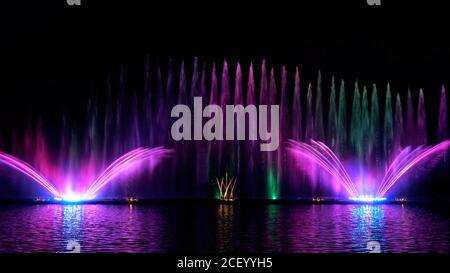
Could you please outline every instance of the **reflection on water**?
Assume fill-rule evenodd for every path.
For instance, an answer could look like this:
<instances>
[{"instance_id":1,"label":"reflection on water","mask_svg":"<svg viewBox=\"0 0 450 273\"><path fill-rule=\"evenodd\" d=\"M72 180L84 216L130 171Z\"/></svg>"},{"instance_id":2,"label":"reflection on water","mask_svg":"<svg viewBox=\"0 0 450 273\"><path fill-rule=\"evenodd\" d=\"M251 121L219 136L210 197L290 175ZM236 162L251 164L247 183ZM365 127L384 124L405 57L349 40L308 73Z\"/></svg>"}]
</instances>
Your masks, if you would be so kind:
<instances>
[{"instance_id":1,"label":"reflection on water","mask_svg":"<svg viewBox=\"0 0 450 273\"><path fill-rule=\"evenodd\" d=\"M55 225L57 232L54 234L61 234L62 240L66 245L70 242L80 242L82 238L83 225L84 207L81 205L67 205L65 206L58 206L55 210ZM58 237L56 237L54 241L58 241ZM62 226L60 220L62 218Z\"/></svg>"},{"instance_id":2,"label":"reflection on water","mask_svg":"<svg viewBox=\"0 0 450 273\"><path fill-rule=\"evenodd\" d=\"M280 206L268 206L266 210L266 214L265 225L266 226L264 239L263 241L265 249L269 249L272 251L278 252L281 251L279 236L282 232L281 227L279 224L280 214Z\"/></svg>"},{"instance_id":3,"label":"reflection on water","mask_svg":"<svg viewBox=\"0 0 450 273\"><path fill-rule=\"evenodd\" d=\"M220 252L228 252L232 251L233 241L233 218L234 204L218 204L217 225L217 241L218 245L217 247Z\"/></svg>"},{"instance_id":4,"label":"reflection on water","mask_svg":"<svg viewBox=\"0 0 450 273\"><path fill-rule=\"evenodd\" d=\"M215 252L368 252L367 245L369 241L379 242L382 252L449 252L450 236L448 208L435 208L404 205L277 205L243 204L183 204L150 205L22 205L0 206L0 252L64 252L68 242L76 241L80 244L81 252Z\"/></svg>"},{"instance_id":5,"label":"reflection on water","mask_svg":"<svg viewBox=\"0 0 450 273\"><path fill-rule=\"evenodd\" d=\"M380 244L382 249L383 249L385 245L383 233L385 231L384 222L385 224L384 213L384 206L363 205L359 206L353 206L351 209L351 222L352 240L354 243L353 247L356 249L362 249L367 247L367 242L376 241Z\"/></svg>"}]
</instances>

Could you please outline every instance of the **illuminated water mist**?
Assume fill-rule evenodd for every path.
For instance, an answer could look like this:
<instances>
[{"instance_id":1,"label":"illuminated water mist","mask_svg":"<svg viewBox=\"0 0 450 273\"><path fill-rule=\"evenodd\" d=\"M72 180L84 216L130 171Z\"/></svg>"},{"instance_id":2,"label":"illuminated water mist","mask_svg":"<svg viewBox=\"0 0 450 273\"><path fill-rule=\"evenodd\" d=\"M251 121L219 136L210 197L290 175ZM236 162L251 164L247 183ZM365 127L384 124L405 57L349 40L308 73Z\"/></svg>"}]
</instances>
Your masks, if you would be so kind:
<instances>
[{"instance_id":1,"label":"illuminated water mist","mask_svg":"<svg viewBox=\"0 0 450 273\"><path fill-rule=\"evenodd\" d=\"M88 188L76 192L68 191L64 191L64 189L57 190L51 181L38 171L27 163L11 155L1 152L0 153L0 162L14 169L27 176L42 186L53 195L56 200L70 201L73 202L93 199L100 190L107 184L114 180L119 176L127 175L126 173L138 167L144 167L140 164L148 160L149 164L145 166L151 168L159 162L162 157L169 155L170 151L159 147L154 149L144 148L137 148L127 153L116 160L105 169L93 182L89 181L77 181L83 186Z\"/></svg>"},{"instance_id":2,"label":"illuminated water mist","mask_svg":"<svg viewBox=\"0 0 450 273\"><path fill-rule=\"evenodd\" d=\"M366 192L358 188L357 184L353 181L343 165L334 152L322 142L311 140L310 144L293 140L289 140L289 151L297 158L303 158L312 161L318 165L332 176L334 182L340 184L347 192L351 200L372 201L382 200L390 189L409 171L421 163L427 160L436 161L450 148L450 139L433 146L420 146L414 149L410 147L405 148L395 157L378 186L376 193ZM366 169L367 175L363 177L370 177L371 169ZM377 179L364 182L368 183L377 183Z\"/></svg>"},{"instance_id":3,"label":"illuminated water mist","mask_svg":"<svg viewBox=\"0 0 450 273\"><path fill-rule=\"evenodd\" d=\"M54 196L65 198L93 198L103 188L103 193L123 197L133 192L127 182L133 180L131 176L120 183L108 183L113 180L120 180L119 173L135 174L141 168L134 168L145 160L155 162L168 151L141 149L137 147L167 147L174 150L173 157L151 173L152 190L141 192L147 198L171 198L212 197L215 193L214 180L227 174L237 178L235 197L276 199L318 196L324 192L339 195L344 188L347 195L355 197L361 194L385 195L403 175L400 166L415 166L420 154L426 159L437 158L440 153L447 155L445 141L449 138L446 90L442 85L438 104L431 108L433 90L401 90L395 85L386 84L381 88L375 84L367 85L358 80L345 81L322 70L310 79L304 78L299 67L279 66L264 60L256 64L225 60L214 63L203 62L195 57L192 62L171 60L163 61L149 58L143 67L143 73L132 74L123 66L112 72L101 88L88 99L86 108L81 117L62 113L61 122L50 122L36 113L29 117L26 128L11 132L0 132L1 162L22 173L39 184ZM200 96L205 104L225 105L276 104L280 106L279 150L271 152L260 152L261 140L222 141L174 141L169 134L174 119L170 115L172 107L181 103L192 108L194 96ZM296 164L286 151L295 148L309 159ZM331 174L336 183L326 183L322 169ZM246 130L257 131L257 124L246 122ZM149 173L144 170L139 178L143 181L149 178ZM298 141L296 145L285 146L288 139ZM23 176L11 175L12 181L23 180ZM378 191L374 184L383 185ZM439 146L426 146L442 142Z\"/></svg>"}]
</instances>

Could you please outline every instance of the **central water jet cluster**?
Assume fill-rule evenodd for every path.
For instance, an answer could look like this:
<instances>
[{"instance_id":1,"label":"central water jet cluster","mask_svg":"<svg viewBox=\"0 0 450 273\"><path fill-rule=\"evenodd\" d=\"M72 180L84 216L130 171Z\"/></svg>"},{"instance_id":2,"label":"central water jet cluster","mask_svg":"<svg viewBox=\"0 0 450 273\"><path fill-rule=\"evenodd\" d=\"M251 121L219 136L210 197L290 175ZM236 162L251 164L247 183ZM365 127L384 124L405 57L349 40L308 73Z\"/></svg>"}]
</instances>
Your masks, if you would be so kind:
<instances>
[{"instance_id":1,"label":"central water jet cluster","mask_svg":"<svg viewBox=\"0 0 450 273\"><path fill-rule=\"evenodd\" d=\"M376 85L355 81L350 92L349 84L330 75L325 83L320 72L315 80L302 78L299 67L276 66L264 61L259 65L223 61L219 64L201 61L195 57L191 66L183 62L154 60L149 58L143 68L142 79L133 74L133 83L128 82L127 69L123 66L108 77L104 88L90 98L84 116L71 119L66 116L61 116L61 126L57 129L32 115L27 130L1 134L2 144L1 162L25 174L27 178L37 182L55 197L68 200L91 199L112 180L120 180L122 174L132 174L146 164L155 164L167 151L142 148L137 147L171 147L174 151L172 158L153 174L152 184L159 191L151 191L151 196L159 198L211 197L215 194L214 180L226 173L237 179L234 197L275 199L320 196L324 193L361 199L384 198L405 174L420 164L447 156L448 122L446 91L442 85L439 104L427 110L437 111L437 115L427 113L424 90L396 90L392 92L388 83L381 93ZM265 141L248 137L248 132L255 132L254 123L247 123L245 127L246 138L239 140L235 134L232 141L209 141L203 138L193 141L175 141L171 136L171 127L177 119L170 116L174 106L181 104L194 109L194 97L201 97L203 103L226 109L226 105L279 105L279 148L269 152L261 152L260 147ZM117 186L128 183L125 178L124 182L111 184L111 192L124 195L125 190ZM429 128L429 116L437 116L437 129ZM192 119L205 121L200 114L193 113ZM240 131L235 127L233 133Z\"/></svg>"}]
</instances>

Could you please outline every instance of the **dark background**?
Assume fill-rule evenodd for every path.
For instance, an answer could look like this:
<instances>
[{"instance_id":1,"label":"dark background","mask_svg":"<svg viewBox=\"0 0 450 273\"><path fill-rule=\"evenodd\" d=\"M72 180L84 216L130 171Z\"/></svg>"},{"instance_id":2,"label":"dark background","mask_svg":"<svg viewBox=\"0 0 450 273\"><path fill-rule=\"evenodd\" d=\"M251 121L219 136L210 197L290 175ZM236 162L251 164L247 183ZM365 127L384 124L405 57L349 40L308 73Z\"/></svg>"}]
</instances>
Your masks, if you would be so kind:
<instances>
[{"instance_id":1,"label":"dark background","mask_svg":"<svg viewBox=\"0 0 450 273\"><path fill-rule=\"evenodd\" d=\"M107 75L117 73L120 64L124 64L129 75L138 75L134 85L143 85L144 64L146 55L166 61L168 56L189 61L196 55L202 60L222 62L224 57L232 62L238 60L247 65L251 60L257 64L264 58L272 65L288 64L288 68L298 64L301 68L304 86L309 81L315 81L318 68L323 71L325 88L332 74L353 84L356 78L363 84L377 83L383 90L387 82L391 82L393 92L404 92L408 87L417 92L417 88L423 88L427 99L431 100L439 92L441 83L448 83L450 56L448 36L448 10L445 5L428 1L383 1L381 6L368 6L365 0L343 1L276 1L272 3L227 1L212 4L208 1L185 4L164 1L164 5L139 3L155 1L102 1L82 0L82 6L68 6L65 0L47 1L18 1L3 4L1 9L0 64L0 114L1 129L20 126L25 115L53 115L62 111L76 114L81 105L85 105L87 97L104 87Z\"/></svg>"},{"instance_id":2,"label":"dark background","mask_svg":"<svg viewBox=\"0 0 450 273\"><path fill-rule=\"evenodd\" d=\"M62 114L73 120L83 119L88 98L104 92L108 75L117 81L120 65L124 65L127 75L127 84L132 88L142 88L144 81L144 66L147 55L156 63L166 63L169 57L173 57L176 64L185 59L189 65L195 55L202 61L222 63L224 58L233 63L239 60L247 67L251 61L259 65L263 59L277 68L286 63L291 72L297 64L301 67L303 91L309 81L315 82L318 70L322 70L325 88L329 88L331 75L346 79L348 93L357 78L362 85L376 83L383 94L388 81L394 94L398 92L404 97L408 88L412 89L415 105L419 87L424 89L430 126L434 131L440 89L442 84L449 86L450 64L450 46L448 38L448 9L442 1L383 1L381 6L368 6L365 0L343 1L274 1L268 4L261 1L237 1L180 3L174 2L140 4L153 1L116 1L82 0L82 6L68 6L65 0L49 1L18 1L2 4L0 20L0 135L5 139L14 131L22 131L37 119L43 119L49 132L60 124Z\"/></svg>"}]
</instances>

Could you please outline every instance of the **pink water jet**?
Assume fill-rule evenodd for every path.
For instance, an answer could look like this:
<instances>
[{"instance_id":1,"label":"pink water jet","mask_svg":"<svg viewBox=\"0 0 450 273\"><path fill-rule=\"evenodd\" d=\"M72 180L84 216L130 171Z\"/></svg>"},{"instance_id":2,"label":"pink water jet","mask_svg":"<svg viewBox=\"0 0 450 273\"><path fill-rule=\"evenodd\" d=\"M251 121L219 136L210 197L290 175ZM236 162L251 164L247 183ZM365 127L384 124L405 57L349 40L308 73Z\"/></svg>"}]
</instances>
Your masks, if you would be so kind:
<instances>
[{"instance_id":1,"label":"pink water jet","mask_svg":"<svg viewBox=\"0 0 450 273\"><path fill-rule=\"evenodd\" d=\"M350 176L336 154L322 142L311 140L310 143L300 142L293 140L288 140L288 151L297 159L305 159L314 163L319 166L334 178L334 181L344 188L348 194L351 200L364 200L368 198L358 198L370 196L373 199L383 199L389 191L403 176L421 163L426 161L434 163L441 159L450 146L450 140L446 140L433 146L427 146L423 145L416 148L406 147L393 159L384 175L375 193L369 193L359 190L356 183ZM433 164L430 164L426 167L430 168Z\"/></svg>"},{"instance_id":2,"label":"pink water jet","mask_svg":"<svg viewBox=\"0 0 450 273\"><path fill-rule=\"evenodd\" d=\"M76 192L72 191L70 185L65 185L60 181L55 181L59 187L56 187L54 183L42 173L26 162L14 156L0 151L0 162L16 170L30 178L51 193L56 200L69 201L81 201L94 199L98 192L109 183L113 181L119 176L125 175L140 167L143 162L149 162L145 167L152 168L164 157L168 156L172 151L161 147L153 148L145 148L139 147L121 156L112 163L98 175L96 179L92 181L85 181L82 179L78 181L78 188Z\"/></svg>"}]
</instances>

